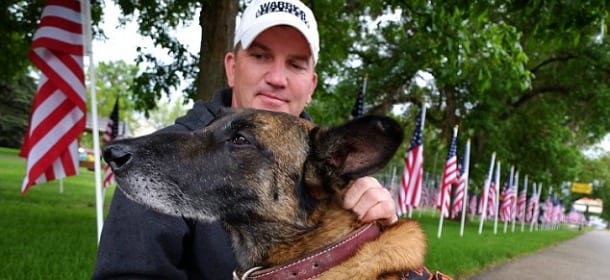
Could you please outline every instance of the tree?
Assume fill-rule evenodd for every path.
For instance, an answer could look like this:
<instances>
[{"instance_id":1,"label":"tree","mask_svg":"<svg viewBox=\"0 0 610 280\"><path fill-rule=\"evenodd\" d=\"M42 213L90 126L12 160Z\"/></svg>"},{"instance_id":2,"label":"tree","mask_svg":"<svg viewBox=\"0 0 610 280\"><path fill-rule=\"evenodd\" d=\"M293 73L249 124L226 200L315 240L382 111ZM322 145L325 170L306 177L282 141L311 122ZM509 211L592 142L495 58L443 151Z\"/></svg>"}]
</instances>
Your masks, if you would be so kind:
<instances>
[{"instance_id":1,"label":"tree","mask_svg":"<svg viewBox=\"0 0 610 280\"><path fill-rule=\"evenodd\" d=\"M111 61L109 62L99 62L95 67L95 73L96 97L98 118L103 118L108 119L113 109L115 103L118 99L119 105L119 117L121 122L126 122L130 131L136 130L138 126L138 122L134 107L134 96L130 89L133 84L133 78L138 71L138 67L134 65L130 65L123 61ZM86 147L93 147L93 138L89 132L84 132L80 139L80 145ZM90 107L92 103L90 99L90 91L87 94L87 112L92 112ZM105 130L105 127L99 127L100 130Z\"/></svg>"},{"instance_id":2,"label":"tree","mask_svg":"<svg viewBox=\"0 0 610 280\"><path fill-rule=\"evenodd\" d=\"M336 122L345 119L350 110L346 97L354 100L360 84L354 83L367 72L370 81L366 99L370 113L389 113L393 105L403 103L418 104L426 97L430 100L427 127L438 132L441 139L429 139L434 143L447 143L452 126L459 123L462 143L468 137L473 139L473 178L482 181L490 154L495 151L508 168L513 162L533 180L556 185L579 174L582 160L580 149L597 141L610 130L608 119L608 84L609 54L606 19L608 12L605 3L593 1L578 2L564 1L527 3L506 1L495 2L483 1L417 1L349 2L315 1L315 11L323 28L332 26L321 31L323 45L320 66L322 84L310 109L315 119ZM432 74L434 86L429 90L418 89L414 84L414 77L420 69ZM390 21L379 20L388 14L399 15ZM407 112L407 120L413 121L412 113ZM326 119L322 116L329 112L334 116Z\"/></svg>"},{"instance_id":3,"label":"tree","mask_svg":"<svg viewBox=\"0 0 610 280\"><path fill-rule=\"evenodd\" d=\"M30 49L30 45L45 2L41 0L30 1L16 0L0 1L0 54L0 102L0 146L13 147L17 148L21 146L28 123L29 117L32 107L32 102L36 89L36 80L29 75L31 64L27 55ZM100 1L92 0L92 19L94 28L102 15ZM101 34L98 29L94 29L96 34Z\"/></svg>"},{"instance_id":4,"label":"tree","mask_svg":"<svg viewBox=\"0 0 610 280\"><path fill-rule=\"evenodd\" d=\"M43 0L26 1L22 0L8 0L0 2L0 43L0 52L3 54L0 57L0 81L9 81L27 73L30 63L27 56L33 36L40 18L45 1ZM100 20L102 12L101 0L91 0L92 18L92 24L94 28L94 34L103 35L100 30L96 28L97 24Z\"/></svg>"},{"instance_id":5,"label":"tree","mask_svg":"<svg viewBox=\"0 0 610 280\"><path fill-rule=\"evenodd\" d=\"M441 1L417 0L349 1L311 0L306 2L318 17L321 40L321 51L318 65L319 85L312 102L307 109L319 124L333 124L347 119L364 77L369 75L365 106L369 114L392 114L392 108L398 104L406 104L407 111L394 116L403 122L408 134L419 105L427 98L429 105L426 132L427 158L434 158L434 154L445 154L446 145L452 126L460 124L460 147L467 137L472 139L472 179L480 182L485 175L490 154L495 151L506 169L513 163L534 182L557 185L574 178L583 172L584 160L580 150L610 132L610 42L607 35L609 11L605 1ZM160 2L117 0L124 14L123 20L138 20L141 35L150 36L157 45L166 48L176 60L164 66L150 54L142 53L137 62L151 66L137 76L132 87L134 108L143 111L151 110L163 94L168 94L182 78L196 84L185 91L185 101L191 98L204 98L213 91L204 87L218 88L224 84L224 71L220 60L231 47L233 20L242 1L214 1L176 0ZM171 29L195 19L196 14L203 28L201 54L191 54L171 36ZM428 87L418 87L421 74L426 72ZM433 160L426 160L426 169L432 170Z\"/></svg>"},{"instance_id":6,"label":"tree","mask_svg":"<svg viewBox=\"0 0 610 280\"><path fill-rule=\"evenodd\" d=\"M156 129L161 129L170 125L173 124L178 117L185 115L187 109L183 105L183 97L178 97L171 100L166 99L161 101L160 106L150 112L150 117L146 119L150 125Z\"/></svg>"},{"instance_id":7,"label":"tree","mask_svg":"<svg viewBox=\"0 0 610 280\"><path fill-rule=\"evenodd\" d=\"M226 81L224 75L224 54L232 48L232 40L238 1L210 1L204 0L196 1L180 0L161 3L147 1L117 0L125 16L124 21L138 14L139 31L141 35L151 37L155 45L166 49L176 59L167 65L163 63L150 54L141 52L136 60L137 64L147 63L147 70L135 77L132 89L136 98L134 98L136 109L146 112L156 107L156 102L164 94L169 97L171 91L177 87L181 79L195 81L196 85L186 89L183 96L188 99L206 99L210 98L214 90L226 86ZM199 23L202 29L202 34L193 34L201 37L200 57L189 52L170 32L179 26L190 23L194 18L199 10Z\"/></svg>"},{"instance_id":8,"label":"tree","mask_svg":"<svg viewBox=\"0 0 610 280\"><path fill-rule=\"evenodd\" d=\"M20 77L6 81L0 80L0 146L4 147L19 148L22 144L25 134L31 109L33 98L32 92L35 92L36 86L32 77L22 74Z\"/></svg>"}]
</instances>

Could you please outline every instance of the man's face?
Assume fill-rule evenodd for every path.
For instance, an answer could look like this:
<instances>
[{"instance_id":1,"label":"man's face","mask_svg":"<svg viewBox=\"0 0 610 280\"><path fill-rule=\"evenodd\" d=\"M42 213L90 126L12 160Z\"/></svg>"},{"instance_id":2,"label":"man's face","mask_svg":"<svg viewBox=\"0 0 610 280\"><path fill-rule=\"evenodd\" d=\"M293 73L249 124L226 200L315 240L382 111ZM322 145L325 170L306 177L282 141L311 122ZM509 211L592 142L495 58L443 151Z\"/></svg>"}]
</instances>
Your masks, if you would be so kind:
<instances>
[{"instance_id":1,"label":"man's face","mask_svg":"<svg viewBox=\"0 0 610 280\"><path fill-rule=\"evenodd\" d=\"M306 104L310 102L317 83L317 75L314 71L313 61L309 45L303 35L297 29L287 26L274 26L260 33L246 50L239 48L236 53L230 52L225 57L225 67L229 86L233 88L232 108L251 108L290 113L298 116L303 110Z\"/></svg>"}]
</instances>

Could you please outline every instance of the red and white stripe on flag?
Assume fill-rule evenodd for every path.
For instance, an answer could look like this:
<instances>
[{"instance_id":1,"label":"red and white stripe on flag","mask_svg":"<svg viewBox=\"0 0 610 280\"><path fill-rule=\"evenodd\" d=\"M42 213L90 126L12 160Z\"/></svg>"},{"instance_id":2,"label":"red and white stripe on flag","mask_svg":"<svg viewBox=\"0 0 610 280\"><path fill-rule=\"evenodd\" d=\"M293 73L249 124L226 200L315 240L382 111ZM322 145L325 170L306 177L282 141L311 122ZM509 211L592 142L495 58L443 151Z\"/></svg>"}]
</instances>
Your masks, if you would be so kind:
<instances>
[{"instance_id":1,"label":"red and white stripe on flag","mask_svg":"<svg viewBox=\"0 0 610 280\"><path fill-rule=\"evenodd\" d=\"M516 188L517 187L513 186L511 187L507 187L504 192L503 199L501 206L501 219L504 221L512 221L512 219L514 215L514 205L516 197Z\"/></svg>"},{"instance_id":2,"label":"red and white stripe on flag","mask_svg":"<svg viewBox=\"0 0 610 280\"><path fill-rule=\"evenodd\" d=\"M467 175L466 173L462 173L462 172L459 167L458 169L458 173L461 173L460 174L456 181L456 187L454 200L452 206L452 218L456 218L461 212L463 207L465 192L466 183L467 179L466 177Z\"/></svg>"},{"instance_id":3,"label":"red and white stripe on flag","mask_svg":"<svg viewBox=\"0 0 610 280\"><path fill-rule=\"evenodd\" d=\"M425 110L422 106L422 112L417 116L415 129L411 140L409 150L406 152L404 161L405 165L401 181L401 188L399 188L398 201L398 214L401 215L406 213L413 208L419 207L421 199L423 172L423 149L423 124L425 117Z\"/></svg>"},{"instance_id":4,"label":"red and white stripe on flag","mask_svg":"<svg viewBox=\"0 0 610 280\"><path fill-rule=\"evenodd\" d=\"M457 158L457 149L456 145L457 135L457 128L455 128L453 134L450 144L447 158L445 164L441 181L440 204L441 215L445 218L449 216L450 198L452 185L456 183L458 177Z\"/></svg>"},{"instance_id":5,"label":"red and white stripe on flag","mask_svg":"<svg viewBox=\"0 0 610 280\"><path fill-rule=\"evenodd\" d=\"M20 155L27 158L26 176L20 193L25 194L31 185L78 174L78 137L86 127L86 93L84 81L83 56L82 21L80 11L80 2L71 0L47 0L42 15L41 20L35 33L29 54L29 58L41 72L40 79L36 95L33 102L33 108L28 127Z\"/></svg>"},{"instance_id":6,"label":"red and white stripe on flag","mask_svg":"<svg viewBox=\"0 0 610 280\"><path fill-rule=\"evenodd\" d=\"M520 221L525 221L525 216L527 199L526 194L526 189L524 188L519 194L517 202L517 219Z\"/></svg>"},{"instance_id":7,"label":"red and white stripe on flag","mask_svg":"<svg viewBox=\"0 0 610 280\"><path fill-rule=\"evenodd\" d=\"M117 99L114 106L107 124L106 129L103 135L102 140L104 144L114 140L118 135L119 118L118 115L119 114L118 109L118 99ZM109 187L108 186L115 183L114 174L111 168L107 163L104 169L103 188Z\"/></svg>"},{"instance_id":8,"label":"red and white stripe on flag","mask_svg":"<svg viewBox=\"0 0 610 280\"><path fill-rule=\"evenodd\" d=\"M115 183L114 176L114 174L109 164L106 164L104 168L104 173L102 185L104 189L110 185ZM113 122L112 117L108 122L107 126L102 139L103 143L107 143L113 140L115 138L112 134L113 128L115 124Z\"/></svg>"}]
</instances>

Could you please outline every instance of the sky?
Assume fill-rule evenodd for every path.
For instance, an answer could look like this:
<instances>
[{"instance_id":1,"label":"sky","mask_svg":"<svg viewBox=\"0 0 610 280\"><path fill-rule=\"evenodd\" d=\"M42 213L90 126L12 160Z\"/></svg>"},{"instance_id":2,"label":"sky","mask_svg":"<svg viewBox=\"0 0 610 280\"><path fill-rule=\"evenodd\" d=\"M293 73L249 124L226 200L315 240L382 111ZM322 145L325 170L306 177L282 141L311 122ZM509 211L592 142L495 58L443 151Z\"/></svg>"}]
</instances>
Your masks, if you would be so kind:
<instances>
[{"instance_id":1,"label":"sky","mask_svg":"<svg viewBox=\"0 0 610 280\"><path fill-rule=\"evenodd\" d=\"M141 36L137 33L138 28L138 24L134 22L129 22L124 26L120 26L118 20L121 15L119 7L109 0L105 0L104 15L100 25L104 32L107 38L105 39L94 38L92 44L92 53L94 65L101 62L120 61L124 61L128 64L135 64L135 59L137 56L136 48L139 46L152 53L158 58L168 63L172 58L165 53L162 49L154 47L153 41L149 38ZM199 52L200 43L201 29L197 22L193 21L191 25L183 27L176 31L174 35L194 53ZM139 128L131 132L135 136L147 134L156 130L146 120L142 114L136 114ZM177 91L171 95L177 97L181 96L181 92ZM187 109L191 107L193 103L189 103L183 106ZM161 102L168 102L164 95ZM181 89L189 85L184 83L180 87ZM86 58L86 63L89 63L88 58ZM177 100L177 98L172 98L172 100Z\"/></svg>"},{"instance_id":2,"label":"sky","mask_svg":"<svg viewBox=\"0 0 610 280\"><path fill-rule=\"evenodd\" d=\"M141 46L154 51L152 52L163 58L164 54L160 49L155 49L151 39L138 35L137 31L138 27L137 23L131 22L124 27L119 27L118 19L120 16L120 9L112 1L106 0L105 4L103 21L101 25L106 35L107 40L93 39L92 50L95 62L124 60L129 63L133 63L136 56L136 47ZM183 43L187 45L189 50L193 52L199 52L201 29L197 22L193 21L191 25L177 30L176 37ZM165 59L170 59L167 55Z\"/></svg>"}]
</instances>

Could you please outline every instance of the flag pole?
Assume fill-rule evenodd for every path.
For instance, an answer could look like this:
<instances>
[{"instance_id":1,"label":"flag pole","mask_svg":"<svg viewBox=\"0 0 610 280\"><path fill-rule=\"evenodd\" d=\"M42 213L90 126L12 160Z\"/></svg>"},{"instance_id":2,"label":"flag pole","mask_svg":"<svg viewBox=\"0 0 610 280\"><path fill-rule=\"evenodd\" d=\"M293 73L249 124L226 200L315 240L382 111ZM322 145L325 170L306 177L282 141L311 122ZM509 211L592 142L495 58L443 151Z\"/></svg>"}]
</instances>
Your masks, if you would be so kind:
<instances>
[{"instance_id":1,"label":"flag pole","mask_svg":"<svg viewBox=\"0 0 610 280\"><path fill-rule=\"evenodd\" d=\"M491 157L491 161L490 166L488 173L487 178L484 183L483 194L485 194L486 195L482 195L483 200L483 204L478 233L480 235L482 232L483 224L485 220L486 216L487 208L487 204L489 193L488 193L490 185L492 179L492 175L495 161L495 156L496 156L495 152L493 152Z\"/></svg>"},{"instance_id":2,"label":"flag pole","mask_svg":"<svg viewBox=\"0 0 610 280\"><path fill-rule=\"evenodd\" d=\"M465 183L463 195L462 210L461 220L460 231L460 236L463 236L465 220L467 205L469 203L468 199L468 195L469 173L469 168L470 148L470 137L467 141L464 156L464 167L465 180L464 185Z\"/></svg>"},{"instance_id":3,"label":"flag pole","mask_svg":"<svg viewBox=\"0 0 610 280\"><path fill-rule=\"evenodd\" d=\"M495 208L494 211L494 235L497 234L498 221L499 203L499 195L500 175L500 169L501 163L499 160L496 166L496 170L495 187L494 185L495 190L495 194L494 203L493 207Z\"/></svg>"},{"instance_id":4,"label":"flag pole","mask_svg":"<svg viewBox=\"0 0 610 280\"><path fill-rule=\"evenodd\" d=\"M83 21L83 31L84 49L85 53L89 58L89 87L91 103L91 115L93 135L94 153L94 167L96 202L97 239L98 243L100 239L103 225L103 201L101 175L101 162L98 121L97 104L96 96L95 77L94 59L93 59L91 43L92 43L91 26L91 19L90 4L89 0L81 0L81 6Z\"/></svg>"},{"instance_id":5,"label":"flag pole","mask_svg":"<svg viewBox=\"0 0 610 280\"><path fill-rule=\"evenodd\" d=\"M515 233L515 227L517 212L517 203L519 192L518 184L519 180L519 173L520 172L516 171L514 179L514 183L515 187L514 191L515 191L512 209L511 213L512 225L511 232Z\"/></svg>"}]
</instances>

